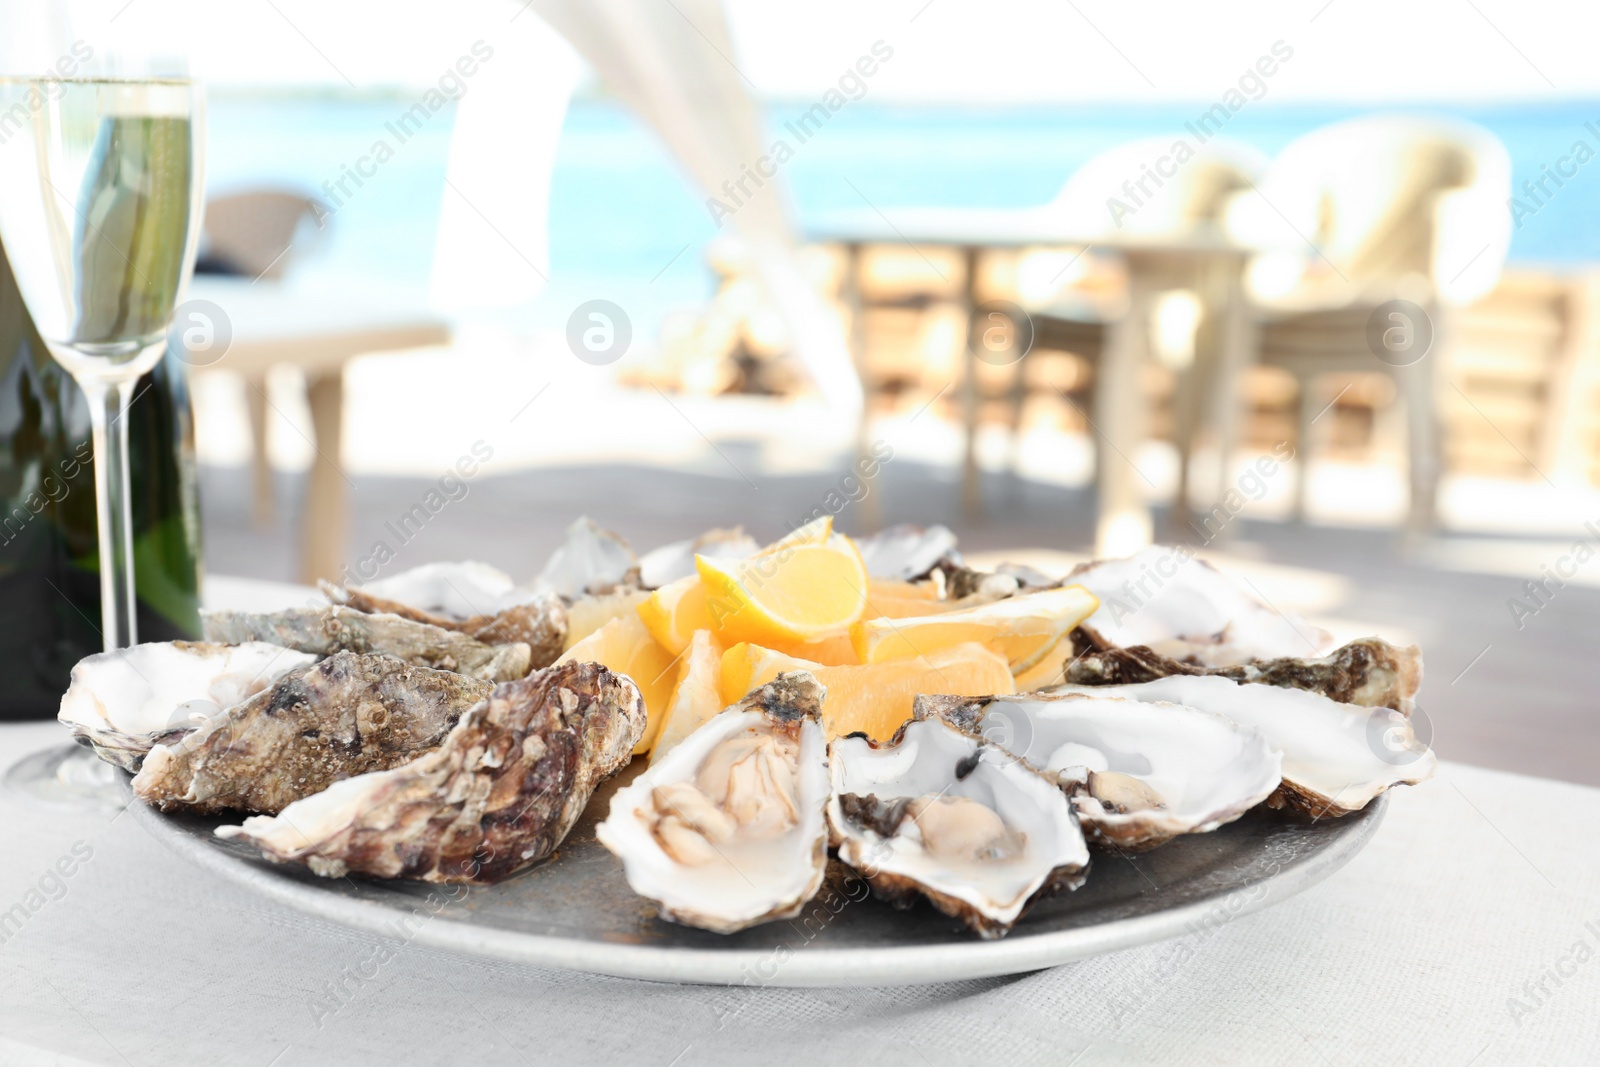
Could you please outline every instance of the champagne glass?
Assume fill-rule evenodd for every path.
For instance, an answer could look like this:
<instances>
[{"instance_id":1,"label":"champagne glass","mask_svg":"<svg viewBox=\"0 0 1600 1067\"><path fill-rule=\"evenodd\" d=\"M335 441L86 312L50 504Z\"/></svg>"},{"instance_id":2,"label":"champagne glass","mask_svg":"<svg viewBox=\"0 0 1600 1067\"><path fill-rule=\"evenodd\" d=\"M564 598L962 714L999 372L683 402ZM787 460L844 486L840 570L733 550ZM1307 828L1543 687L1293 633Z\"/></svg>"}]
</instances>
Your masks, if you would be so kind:
<instances>
[{"instance_id":1,"label":"champagne glass","mask_svg":"<svg viewBox=\"0 0 1600 1067\"><path fill-rule=\"evenodd\" d=\"M127 414L134 385L163 355L174 309L192 271L198 241L202 186L203 100L200 86L185 77L57 77L0 76L0 234L25 303L53 357L72 375L88 398L92 428L104 647L108 652L137 642Z\"/></svg>"}]
</instances>

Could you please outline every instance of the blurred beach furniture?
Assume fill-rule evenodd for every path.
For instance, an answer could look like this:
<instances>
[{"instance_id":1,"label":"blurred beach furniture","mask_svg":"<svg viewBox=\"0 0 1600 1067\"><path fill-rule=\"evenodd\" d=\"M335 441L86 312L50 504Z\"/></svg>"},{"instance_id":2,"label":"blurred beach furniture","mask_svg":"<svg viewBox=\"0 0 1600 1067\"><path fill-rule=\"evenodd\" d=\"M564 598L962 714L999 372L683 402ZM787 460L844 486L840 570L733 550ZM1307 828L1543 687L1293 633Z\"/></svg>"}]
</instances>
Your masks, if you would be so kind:
<instances>
[{"instance_id":1,"label":"blurred beach furniture","mask_svg":"<svg viewBox=\"0 0 1600 1067\"><path fill-rule=\"evenodd\" d=\"M841 298L854 321L857 350L865 348L865 317L875 303L897 303L867 272L874 267L867 246L908 245L937 274L960 311L964 353L959 373L964 431L963 502L970 514L981 510L976 443L981 404L995 393L984 384L997 378L1010 401L1012 428L1017 429L1029 384L1022 365L1031 348L1067 351L1090 364L1095 382L1091 411L1082 413L1095 437L1098 500L1097 552L1123 555L1151 542L1154 530L1139 484L1143 476L1128 455L1143 440L1147 411L1141 381L1151 346L1150 321L1161 293L1189 291L1200 303L1190 327L1207 326L1186 342L1193 357L1181 366L1174 425L1185 470L1202 409L1223 406L1216 392L1220 368L1242 366L1250 350L1241 284L1249 249L1231 240L1220 223L1227 197L1249 186L1266 161L1247 147L1214 140L1175 160L1169 140L1130 143L1092 160L1071 177L1055 200L1036 209L1008 210L897 209L892 222L877 211L846 212L818 219L808 236L844 244L850 265ZM1013 311L988 303L1003 298L984 290L984 258L999 248L1022 253L1018 273L1030 269L1026 253L1053 248L1060 267L1041 284L1029 284L1028 304ZM1055 284L1081 256L1092 254L1117 262L1126 281L1119 294ZM1010 314L1012 338L998 338L999 350L992 359L994 322L974 318L981 311L985 319ZM949 252L946 271L928 257L927 248Z\"/></svg>"},{"instance_id":2,"label":"blurred beach furniture","mask_svg":"<svg viewBox=\"0 0 1600 1067\"><path fill-rule=\"evenodd\" d=\"M1315 424L1329 403L1315 386L1329 374L1378 371L1391 377L1404 418L1410 529L1423 533L1434 527L1442 460L1438 406L1451 349L1457 342L1457 309L1485 297L1498 282L1510 241L1510 159L1497 138L1462 122L1375 115L1341 122L1314 131L1285 147L1260 183L1228 205L1228 230L1238 242L1262 249L1248 268L1249 294L1259 313L1259 361L1292 374L1298 387L1296 514L1303 517ZM1239 405L1219 409L1220 437L1230 440Z\"/></svg>"}]
</instances>

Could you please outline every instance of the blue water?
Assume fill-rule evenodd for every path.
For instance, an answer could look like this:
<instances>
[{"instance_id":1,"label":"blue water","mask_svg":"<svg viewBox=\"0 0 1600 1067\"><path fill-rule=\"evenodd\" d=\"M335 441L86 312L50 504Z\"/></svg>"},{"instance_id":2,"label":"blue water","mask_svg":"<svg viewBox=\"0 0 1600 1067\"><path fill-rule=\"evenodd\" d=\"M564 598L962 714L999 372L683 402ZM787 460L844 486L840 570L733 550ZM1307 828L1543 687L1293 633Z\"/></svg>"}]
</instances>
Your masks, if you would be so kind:
<instances>
[{"instance_id":1,"label":"blue water","mask_svg":"<svg viewBox=\"0 0 1600 1067\"><path fill-rule=\"evenodd\" d=\"M1022 207L1048 201L1078 164L1129 138L1178 134L1194 109L1179 105L986 108L885 106L851 103L798 150L783 170L799 218L835 209L860 209L863 195L883 211L906 205ZM601 296L632 301L649 315L708 296L712 281L698 251L717 232L703 201L653 135L618 104L588 99L573 103L561 136L553 181L550 252L552 285L544 298L553 319L578 300ZM211 103L208 184L212 194L260 184L289 185L323 197L322 184L366 152L404 105L390 99L220 98ZM450 113L441 112L338 211L320 247L294 268L308 274L352 276L421 292L427 284L448 148ZM1500 137L1512 156L1516 184L1567 153L1579 137L1600 148L1583 123L1600 119L1600 101L1428 110L1477 122ZM1563 264L1600 259L1600 168L1599 164L1584 169L1514 235L1511 258L1521 263ZM1363 113L1358 107L1273 106L1253 103L1229 122L1228 135L1272 153L1316 126ZM803 105L775 104L768 111L774 129L800 112Z\"/></svg>"}]
</instances>

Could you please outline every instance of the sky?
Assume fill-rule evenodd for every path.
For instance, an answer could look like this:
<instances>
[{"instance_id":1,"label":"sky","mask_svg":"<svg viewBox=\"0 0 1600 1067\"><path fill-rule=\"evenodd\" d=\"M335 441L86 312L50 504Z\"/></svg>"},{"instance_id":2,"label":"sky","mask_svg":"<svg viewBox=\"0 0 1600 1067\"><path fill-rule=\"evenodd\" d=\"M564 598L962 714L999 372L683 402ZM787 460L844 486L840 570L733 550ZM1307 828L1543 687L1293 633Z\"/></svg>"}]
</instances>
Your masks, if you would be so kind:
<instances>
[{"instance_id":1,"label":"sky","mask_svg":"<svg viewBox=\"0 0 1600 1067\"><path fill-rule=\"evenodd\" d=\"M1187 0L725 0L734 44L728 59L763 98L817 97L878 40L894 51L872 83L874 97L886 101L994 104L1216 100L1278 43L1293 54L1270 79L1274 101L1359 102L1502 101L1600 96L1600 68L1591 55L1600 34L1600 4L1485 0ZM548 32L531 11L519 14L520 0L191 0L132 0L117 17L119 25L171 36L174 26L187 26L196 72L217 86L299 85L372 87L426 84L474 39ZM0 0L0 10L19 11L38 0Z\"/></svg>"}]
</instances>

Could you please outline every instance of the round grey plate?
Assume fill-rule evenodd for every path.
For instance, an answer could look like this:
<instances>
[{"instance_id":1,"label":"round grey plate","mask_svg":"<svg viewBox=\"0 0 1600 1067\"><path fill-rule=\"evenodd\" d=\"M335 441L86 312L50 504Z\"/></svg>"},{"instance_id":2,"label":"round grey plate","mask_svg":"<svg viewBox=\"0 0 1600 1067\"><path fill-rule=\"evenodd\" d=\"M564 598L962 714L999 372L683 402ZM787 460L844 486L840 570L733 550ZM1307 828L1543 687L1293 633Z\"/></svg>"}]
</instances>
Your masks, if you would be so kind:
<instances>
[{"instance_id":1,"label":"round grey plate","mask_svg":"<svg viewBox=\"0 0 1600 1067\"><path fill-rule=\"evenodd\" d=\"M1331 874L1358 852L1380 826L1386 797L1345 818L1316 821L1259 808L1214 833L1188 836L1136 857L1097 851L1088 880L1080 889L1039 902L1002 941L982 941L924 903L904 912L873 899L861 878L832 861L824 888L800 917L722 936L661 921L650 903L630 892L618 861L597 842L593 829L627 772L598 791L587 812L553 859L492 887L443 886L349 878L330 880L264 861L250 847L216 838L211 829L227 820L163 815L135 800L131 808L153 833L195 863L272 899L307 913L400 941L529 964L651 980L798 986L917 984L1023 972L1216 927L1293 895Z\"/></svg>"}]
</instances>

